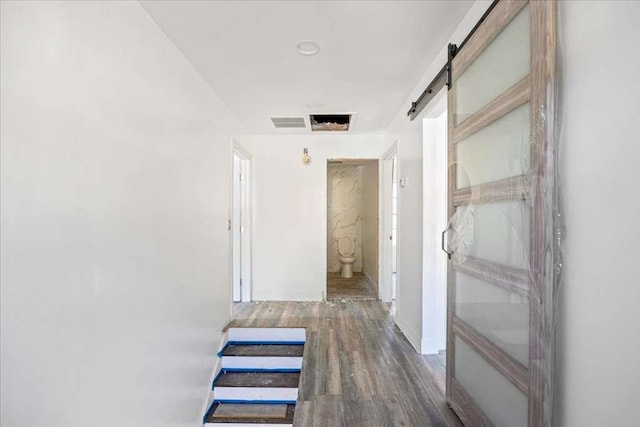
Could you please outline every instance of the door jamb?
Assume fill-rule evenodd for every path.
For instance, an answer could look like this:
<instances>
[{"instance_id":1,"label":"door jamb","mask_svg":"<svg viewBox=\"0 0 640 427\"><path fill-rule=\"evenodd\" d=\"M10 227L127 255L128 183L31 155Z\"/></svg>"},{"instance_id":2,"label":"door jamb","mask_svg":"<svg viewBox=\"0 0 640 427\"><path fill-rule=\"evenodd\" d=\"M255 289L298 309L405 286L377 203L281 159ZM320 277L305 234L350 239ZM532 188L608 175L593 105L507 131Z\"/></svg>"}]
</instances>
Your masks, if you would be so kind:
<instances>
[{"instance_id":1,"label":"door jamb","mask_svg":"<svg viewBox=\"0 0 640 427\"><path fill-rule=\"evenodd\" d=\"M233 142L232 159L234 155L240 158L242 178L240 182L241 186L241 214L243 231L240 236L241 240L241 276L242 280L241 291L241 302L248 302L252 300L252 225L253 221L252 210L252 178L251 174L252 170L251 164L252 154L235 140Z\"/></svg>"},{"instance_id":2,"label":"door jamb","mask_svg":"<svg viewBox=\"0 0 640 427\"><path fill-rule=\"evenodd\" d=\"M379 186L381 197L381 228L379 236L381 243L380 258L379 263L380 267L379 296L380 300L387 302L391 302L392 298L392 262L391 255L393 248L392 242L388 238L392 232L392 185L393 173L392 169L388 166L398 154L398 143L396 139L382 157L380 164L380 181ZM396 284L399 284L399 271L396 274ZM396 167L399 168L399 161L396 159ZM398 259L398 253L396 253L396 263ZM396 248L399 244L396 240Z\"/></svg>"}]
</instances>

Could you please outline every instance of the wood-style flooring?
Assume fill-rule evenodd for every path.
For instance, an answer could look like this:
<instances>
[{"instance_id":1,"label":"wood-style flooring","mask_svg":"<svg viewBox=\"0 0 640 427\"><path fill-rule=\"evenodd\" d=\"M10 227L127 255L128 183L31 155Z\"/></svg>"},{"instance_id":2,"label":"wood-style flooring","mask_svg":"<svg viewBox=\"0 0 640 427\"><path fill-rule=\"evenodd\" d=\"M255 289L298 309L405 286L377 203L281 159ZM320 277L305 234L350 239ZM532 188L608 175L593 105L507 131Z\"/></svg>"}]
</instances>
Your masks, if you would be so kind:
<instances>
[{"instance_id":1,"label":"wood-style flooring","mask_svg":"<svg viewBox=\"0 0 640 427\"><path fill-rule=\"evenodd\" d=\"M248 327L305 327L307 332L302 373L300 379L298 401L295 410L294 425L300 427L413 426L417 427L438 426L461 426L460 422L445 403L441 367L417 353L395 325L389 313L389 305L381 302L349 300L345 302L336 301L318 302L279 302L239 303L234 306L234 319L229 326Z\"/></svg>"},{"instance_id":2,"label":"wood-style flooring","mask_svg":"<svg viewBox=\"0 0 640 427\"><path fill-rule=\"evenodd\" d=\"M353 277L348 279L341 277L340 273L328 273L327 278L327 300L339 300L343 299L358 300L377 300L377 292L367 281L362 273L354 273Z\"/></svg>"}]
</instances>

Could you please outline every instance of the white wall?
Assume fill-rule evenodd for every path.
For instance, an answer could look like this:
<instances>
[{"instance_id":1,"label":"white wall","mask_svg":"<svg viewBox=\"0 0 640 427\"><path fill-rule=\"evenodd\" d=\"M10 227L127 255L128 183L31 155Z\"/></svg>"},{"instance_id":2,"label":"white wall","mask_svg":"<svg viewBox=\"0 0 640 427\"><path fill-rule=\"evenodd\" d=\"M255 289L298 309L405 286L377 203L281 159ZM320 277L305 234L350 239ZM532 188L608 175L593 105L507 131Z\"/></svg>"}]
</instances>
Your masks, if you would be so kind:
<instances>
[{"instance_id":1,"label":"white wall","mask_svg":"<svg viewBox=\"0 0 640 427\"><path fill-rule=\"evenodd\" d=\"M327 158L377 158L382 154L383 138L378 135L353 135L335 134L302 136L296 135L254 135L251 140L254 195L253 300L321 300L326 289L327 219ZM313 163L306 166L302 164L301 159L304 147L308 148Z\"/></svg>"},{"instance_id":2,"label":"white wall","mask_svg":"<svg viewBox=\"0 0 640 427\"><path fill-rule=\"evenodd\" d=\"M385 147L390 147L396 140L398 145L398 164L399 178L406 178L408 184L403 188L399 188L398 199L398 240L397 303L396 322L406 336L416 349L420 351L423 334L422 312L423 308L423 279L422 275L423 247L423 150L422 119L427 111L411 122L406 114L411 104L422 92L446 62L447 58L447 46L445 45L432 63L399 110L390 126ZM460 43L492 2L483 0L474 4L459 26L449 38L450 42Z\"/></svg>"},{"instance_id":3,"label":"white wall","mask_svg":"<svg viewBox=\"0 0 640 427\"><path fill-rule=\"evenodd\" d=\"M2 2L1 9L1 163L2 192L1 207L1 425L6 426L50 425L55 426L193 426L200 425L221 329L230 315L229 236L227 229L230 183L232 117L214 93L135 2Z\"/></svg>"},{"instance_id":4,"label":"white wall","mask_svg":"<svg viewBox=\"0 0 640 427\"><path fill-rule=\"evenodd\" d=\"M640 81L637 76L640 58L636 53L640 44L640 2L583 1L566 1L559 4L559 33L562 58L561 105L560 118L563 131L560 145L562 188L566 226L566 241L564 247L564 281L559 300L557 426L636 426L640 415L640 375L636 365L640 348L640 271L637 267L639 254L640 222L637 217L640 210L638 163L640 156L638 113L640 109Z\"/></svg>"},{"instance_id":5,"label":"white wall","mask_svg":"<svg viewBox=\"0 0 640 427\"><path fill-rule=\"evenodd\" d=\"M447 211L447 106L446 98L447 92L444 88L432 103L423 122L424 136L423 155L423 309L423 320L421 353L426 354L436 354L446 348L446 304L447 256L441 249L441 232L446 229L448 220Z\"/></svg>"},{"instance_id":6,"label":"white wall","mask_svg":"<svg viewBox=\"0 0 640 427\"><path fill-rule=\"evenodd\" d=\"M362 214L363 218L361 230L362 240L362 261L363 273L368 280L378 288L379 250L379 243L378 239L379 231L379 161L368 162L361 166L362 172Z\"/></svg>"}]
</instances>

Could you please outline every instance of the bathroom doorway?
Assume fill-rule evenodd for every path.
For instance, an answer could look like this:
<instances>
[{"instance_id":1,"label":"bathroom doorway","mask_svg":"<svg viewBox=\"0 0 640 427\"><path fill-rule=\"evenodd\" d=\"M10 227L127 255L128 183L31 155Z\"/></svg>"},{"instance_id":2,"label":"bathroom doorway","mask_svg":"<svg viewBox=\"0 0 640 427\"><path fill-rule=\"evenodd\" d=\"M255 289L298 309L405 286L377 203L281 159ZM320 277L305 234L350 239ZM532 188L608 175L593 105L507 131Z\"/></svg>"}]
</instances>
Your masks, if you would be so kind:
<instances>
[{"instance_id":1,"label":"bathroom doorway","mask_svg":"<svg viewBox=\"0 0 640 427\"><path fill-rule=\"evenodd\" d=\"M232 234L232 296L233 302L246 302L251 301L251 221L250 210L251 206L250 185L250 155L240 147L234 144L232 174L232 215L230 223Z\"/></svg>"},{"instance_id":2,"label":"bathroom doorway","mask_svg":"<svg viewBox=\"0 0 640 427\"><path fill-rule=\"evenodd\" d=\"M379 274L379 165L378 159L329 159L327 165L327 277L326 300L378 300Z\"/></svg>"}]
</instances>

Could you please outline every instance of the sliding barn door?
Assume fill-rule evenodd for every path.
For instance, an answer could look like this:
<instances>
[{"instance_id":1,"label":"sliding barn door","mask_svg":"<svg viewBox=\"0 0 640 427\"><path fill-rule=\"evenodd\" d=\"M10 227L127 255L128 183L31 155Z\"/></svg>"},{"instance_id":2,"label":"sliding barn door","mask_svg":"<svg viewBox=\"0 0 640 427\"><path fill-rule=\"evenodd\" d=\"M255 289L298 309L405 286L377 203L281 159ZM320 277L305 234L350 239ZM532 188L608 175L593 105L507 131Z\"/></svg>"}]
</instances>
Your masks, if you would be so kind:
<instances>
[{"instance_id":1,"label":"sliding barn door","mask_svg":"<svg viewBox=\"0 0 640 427\"><path fill-rule=\"evenodd\" d=\"M449 263L448 290L447 396L449 403L466 425L529 426L549 425L551 421L552 357L553 329L552 325L553 265L552 211L554 190L551 128L554 75L556 4L552 1L502 1L496 4L477 30L451 60L451 86L449 92L449 228L443 242L453 254Z\"/></svg>"}]
</instances>

